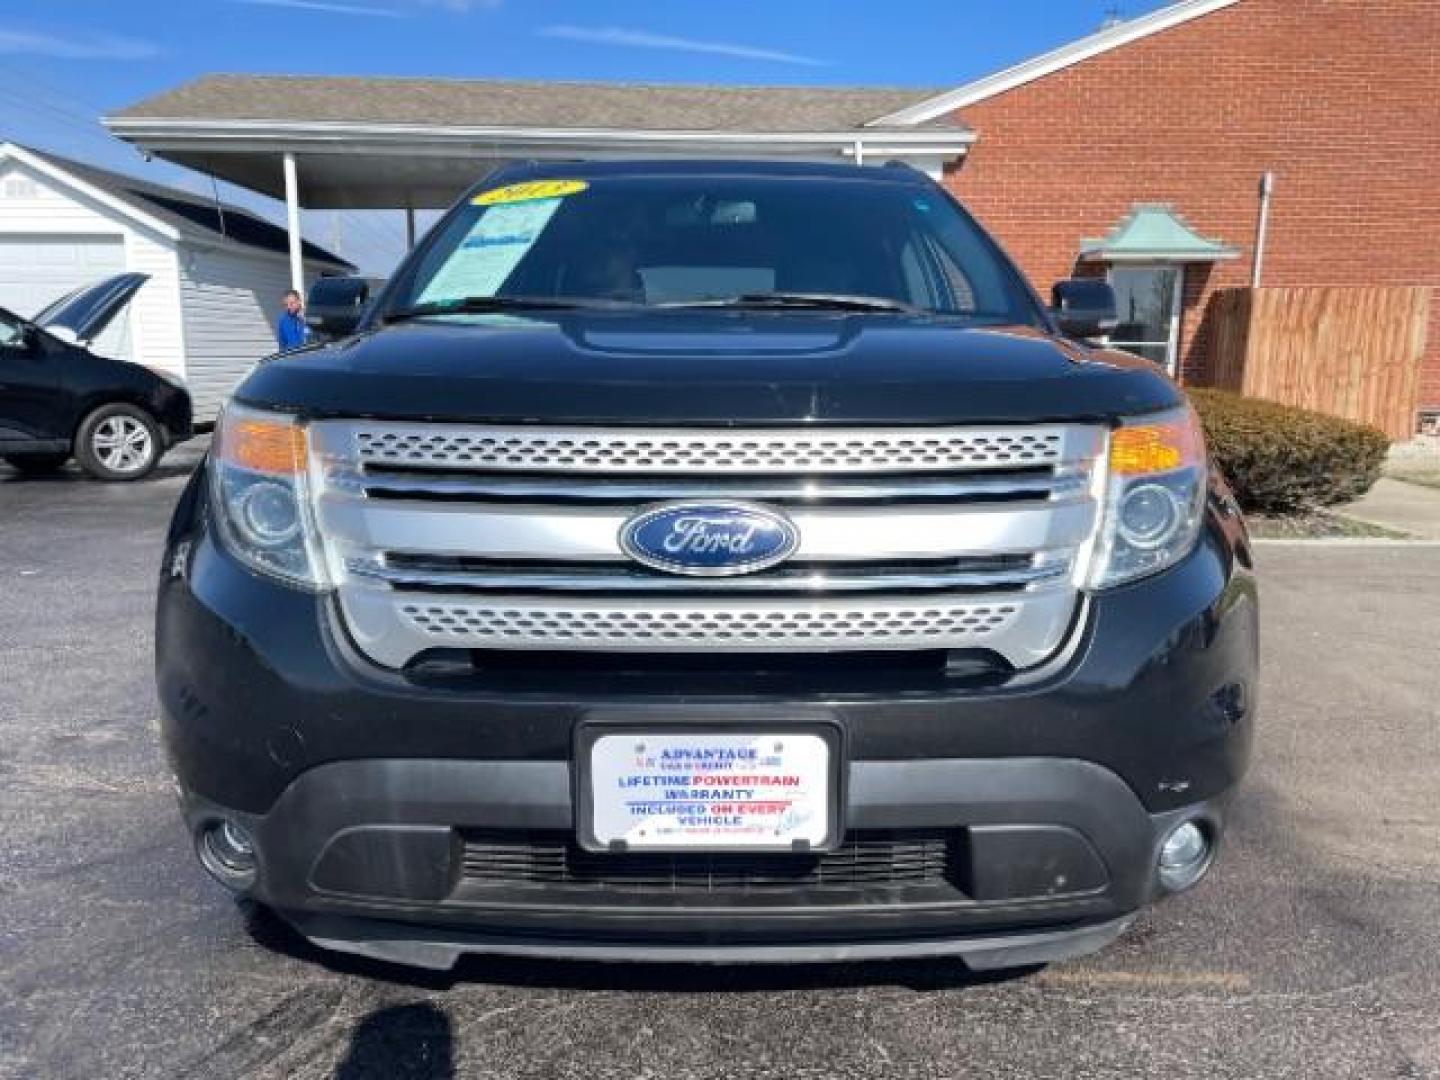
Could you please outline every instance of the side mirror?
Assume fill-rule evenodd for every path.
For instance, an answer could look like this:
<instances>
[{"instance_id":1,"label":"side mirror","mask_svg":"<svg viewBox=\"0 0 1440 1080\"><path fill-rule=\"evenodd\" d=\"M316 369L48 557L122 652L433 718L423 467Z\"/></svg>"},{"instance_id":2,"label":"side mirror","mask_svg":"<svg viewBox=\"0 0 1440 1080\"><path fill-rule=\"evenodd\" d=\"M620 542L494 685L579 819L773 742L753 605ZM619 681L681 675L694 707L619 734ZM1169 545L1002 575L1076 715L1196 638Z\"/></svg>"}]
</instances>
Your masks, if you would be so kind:
<instances>
[{"instance_id":1,"label":"side mirror","mask_svg":"<svg viewBox=\"0 0 1440 1080\"><path fill-rule=\"evenodd\" d=\"M371 281L360 277L332 277L318 279L310 289L306 305L306 324L318 335L331 339L347 336L355 331L371 295Z\"/></svg>"},{"instance_id":2,"label":"side mirror","mask_svg":"<svg viewBox=\"0 0 1440 1080\"><path fill-rule=\"evenodd\" d=\"M1114 291L1108 282L1095 279L1072 279L1056 282L1052 288L1052 310L1063 335L1080 339L1102 336L1115 329L1118 324L1117 303Z\"/></svg>"}]
</instances>

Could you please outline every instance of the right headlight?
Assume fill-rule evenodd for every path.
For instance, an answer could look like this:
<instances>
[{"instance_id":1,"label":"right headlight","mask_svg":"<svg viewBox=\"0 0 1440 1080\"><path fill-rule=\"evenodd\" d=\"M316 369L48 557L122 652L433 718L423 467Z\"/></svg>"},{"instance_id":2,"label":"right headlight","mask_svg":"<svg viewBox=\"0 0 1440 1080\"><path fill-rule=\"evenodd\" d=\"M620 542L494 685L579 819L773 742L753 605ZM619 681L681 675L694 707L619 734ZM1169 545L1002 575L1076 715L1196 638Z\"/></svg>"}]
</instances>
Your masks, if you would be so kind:
<instances>
[{"instance_id":1,"label":"right headlight","mask_svg":"<svg viewBox=\"0 0 1440 1080\"><path fill-rule=\"evenodd\" d=\"M291 584L316 591L328 584L308 498L309 462L307 430L294 417L233 405L226 407L218 420L209 458L213 509L220 536L228 550L251 568Z\"/></svg>"},{"instance_id":2,"label":"right headlight","mask_svg":"<svg viewBox=\"0 0 1440 1080\"><path fill-rule=\"evenodd\" d=\"M1128 420L1112 432L1102 516L1086 584L1091 589L1109 588L1158 572L1180 561L1193 549L1203 521L1207 484L1207 461L1202 427L1192 407Z\"/></svg>"}]
</instances>

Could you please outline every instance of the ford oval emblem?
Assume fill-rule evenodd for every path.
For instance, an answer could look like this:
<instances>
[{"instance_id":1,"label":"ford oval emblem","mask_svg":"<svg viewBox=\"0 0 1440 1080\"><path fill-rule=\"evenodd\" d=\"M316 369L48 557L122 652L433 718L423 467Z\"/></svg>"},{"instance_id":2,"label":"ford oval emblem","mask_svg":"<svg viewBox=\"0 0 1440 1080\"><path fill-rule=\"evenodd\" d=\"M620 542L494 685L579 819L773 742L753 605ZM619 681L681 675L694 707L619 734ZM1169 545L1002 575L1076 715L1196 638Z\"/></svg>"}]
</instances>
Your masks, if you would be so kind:
<instances>
[{"instance_id":1,"label":"ford oval emblem","mask_svg":"<svg viewBox=\"0 0 1440 1080\"><path fill-rule=\"evenodd\" d=\"M755 572L778 564L794 553L800 541L796 526L782 513L759 505L736 502L669 503L647 509L625 522L618 537L623 551L638 563L671 573L696 576L728 576Z\"/></svg>"}]
</instances>

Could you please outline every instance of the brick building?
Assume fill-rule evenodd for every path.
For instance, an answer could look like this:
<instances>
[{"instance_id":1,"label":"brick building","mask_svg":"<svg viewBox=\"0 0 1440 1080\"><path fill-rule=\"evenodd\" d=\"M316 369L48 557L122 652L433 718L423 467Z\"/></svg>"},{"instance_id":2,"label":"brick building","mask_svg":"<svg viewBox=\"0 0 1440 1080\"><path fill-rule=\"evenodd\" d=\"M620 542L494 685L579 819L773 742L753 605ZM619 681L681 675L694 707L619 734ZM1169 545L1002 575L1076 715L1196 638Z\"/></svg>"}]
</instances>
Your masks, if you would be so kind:
<instances>
[{"instance_id":1,"label":"brick building","mask_svg":"<svg viewBox=\"0 0 1440 1080\"><path fill-rule=\"evenodd\" d=\"M968 85L948 91L829 87L753 87L319 77L208 76L148 99L104 119L111 132L150 153L286 200L295 280L299 279L299 208L404 208L413 233L413 210L447 206L478 175L501 160L612 157L755 157L876 163L898 158L944 180L1001 239L1040 289L1071 274L1107 275L1116 286L1126 323L1116 338L1192 381L1210 369L1214 293L1250 282L1256 259L1261 177L1274 174L1262 280L1272 286L1440 286L1440 0L1179 0ZM1440 414L1440 305L1432 302L1421 407Z\"/></svg>"},{"instance_id":2,"label":"brick building","mask_svg":"<svg viewBox=\"0 0 1440 1080\"><path fill-rule=\"evenodd\" d=\"M946 168L946 184L997 234L1040 288L1075 271L1109 270L1123 301L1165 317L1171 287L1184 275L1173 350L1181 376L1200 376L1211 362L1206 316L1214 290L1251 282L1263 173L1275 174L1262 276L1265 285L1427 285L1440 289L1440 0L1186 0L881 119L886 123L927 123L944 114L972 129L977 139L966 155ZM1087 240L1121 232L1137 206L1164 205L1217 250L1172 267L1100 258L1080 267ZM1421 393L1422 408L1440 410L1440 301L1433 298Z\"/></svg>"}]
</instances>

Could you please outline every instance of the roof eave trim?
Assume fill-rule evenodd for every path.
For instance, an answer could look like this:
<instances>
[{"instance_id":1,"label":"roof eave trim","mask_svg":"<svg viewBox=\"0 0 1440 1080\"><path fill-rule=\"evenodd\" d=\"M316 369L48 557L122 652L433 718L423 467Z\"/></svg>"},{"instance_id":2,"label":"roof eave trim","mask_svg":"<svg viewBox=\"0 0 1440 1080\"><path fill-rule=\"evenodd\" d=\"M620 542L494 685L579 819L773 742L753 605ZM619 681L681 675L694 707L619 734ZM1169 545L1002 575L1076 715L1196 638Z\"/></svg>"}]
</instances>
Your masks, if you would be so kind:
<instances>
[{"instance_id":1,"label":"roof eave trim","mask_svg":"<svg viewBox=\"0 0 1440 1080\"><path fill-rule=\"evenodd\" d=\"M1240 0L1182 0L1150 14L1126 21L945 93L869 121L867 126L922 124L1069 67L1095 56L1231 6Z\"/></svg>"},{"instance_id":2,"label":"roof eave trim","mask_svg":"<svg viewBox=\"0 0 1440 1080\"><path fill-rule=\"evenodd\" d=\"M180 246L189 249L210 250L247 257L288 263L288 253L281 251L259 247L216 234L212 237L185 236L180 239ZM332 258L307 254L303 256L304 264L353 272L358 269L355 265L338 257Z\"/></svg>"},{"instance_id":3,"label":"roof eave trim","mask_svg":"<svg viewBox=\"0 0 1440 1080\"><path fill-rule=\"evenodd\" d=\"M548 143L593 142L597 144L767 146L785 145L841 147L883 143L886 147L911 152L912 145L930 151L964 153L977 137L970 130L877 130L871 127L831 131L752 131L665 129L555 128L254 119L238 120L113 116L102 119L105 126L116 136L134 143L160 139L172 146L175 142L210 143L255 139L294 142L332 143L360 139L376 142L415 143L463 143L477 141Z\"/></svg>"},{"instance_id":4,"label":"roof eave trim","mask_svg":"<svg viewBox=\"0 0 1440 1080\"><path fill-rule=\"evenodd\" d=\"M1088 262L1152 262L1193 263L1227 261L1239 258L1242 253L1239 248L1227 248L1205 250L1160 249L1149 251L1131 249L1115 251L1098 248L1082 250L1080 260Z\"/></svg>"},{"instance_id":5,"label":"roof eave trim","mask_svg":"<svg viewBox=\"0 0 1440 1080\"><path fill-rule=\"evenodd\" d=\"M147 213L125 200L86 180L11 142L0 142L0 159L8 158L19 162L59 183L83 194L136 223L174 242L182 240L181 230Z\"/></svg>"}]
</instances>

